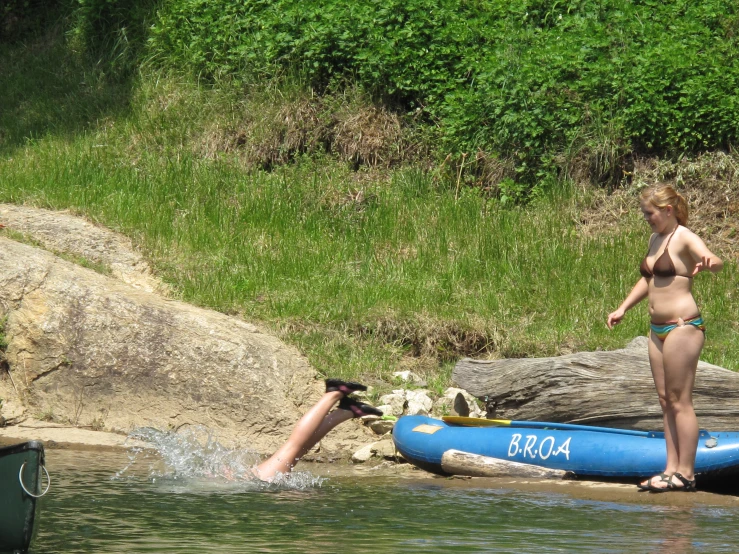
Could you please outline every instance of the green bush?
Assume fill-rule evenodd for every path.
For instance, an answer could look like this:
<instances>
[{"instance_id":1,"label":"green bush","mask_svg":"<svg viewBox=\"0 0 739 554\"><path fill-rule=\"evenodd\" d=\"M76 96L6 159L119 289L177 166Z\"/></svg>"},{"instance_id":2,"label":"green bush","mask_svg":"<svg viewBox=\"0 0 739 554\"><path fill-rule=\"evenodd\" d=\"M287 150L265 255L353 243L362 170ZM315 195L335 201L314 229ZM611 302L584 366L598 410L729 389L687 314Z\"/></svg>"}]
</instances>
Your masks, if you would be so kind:
<instances>
[{"instance_id":1,"label":"green bush","mask_svg":"<svg viewBox=\"0 0 739 554\"><path fill-rule=\"evenodd\" d=\"M150 26L156 7L160 4L160 0L74 0L76 4L75 12L76 20L72 35L87 53L103 61L107 72L115 77L126 77L138 64L149 37Z\"/></svg>"},{"instance_id":2,"label":"green bush","mask_svg":"<svg viewBox=\"0 0 739 554\"><path fill-rule=\"evenodd\" d=\"M739 56L737 3L730 0L675 1L666 3L654 0L574 0L566 2L548 0L300 0L169 0L164 3L151 30L150 55L160 63L188 68L198 75L213 78L226 75L249 83L296 71L319 92L356 82L386 104L407 111L417 111L438 128L441 141L437 147L445 154L482 151L513 161L517 181L533 184L561 169L563 155L571 156L582 149L600 148L593 125L608 121L611 135L601 139L640 152L669 154L732 147L739 137Z\"/></svg>"}]
</instances>

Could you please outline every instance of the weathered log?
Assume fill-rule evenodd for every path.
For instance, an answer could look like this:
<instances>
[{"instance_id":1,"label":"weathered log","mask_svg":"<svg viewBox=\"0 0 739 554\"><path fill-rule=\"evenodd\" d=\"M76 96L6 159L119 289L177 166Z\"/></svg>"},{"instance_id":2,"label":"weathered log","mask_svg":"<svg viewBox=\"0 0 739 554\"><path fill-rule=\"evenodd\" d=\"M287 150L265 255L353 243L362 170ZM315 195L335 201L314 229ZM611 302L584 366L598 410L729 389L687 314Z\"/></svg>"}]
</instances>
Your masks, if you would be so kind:
<instances>
[{"instance_id":1,"label":"weathered log","mask_svg":"<svg viewBox=\"0 0 739 554\"><path fill-rule=\"evenodd\" d=\"M546 468L534 465L488 457L455 450L447 450L442 456L441 465L443 470L449 474L479 477L521 477L555 479L563 479L567 472L560 470Z\"/></svg>"},{"instance_id":2,"label":"weathered log","mask_svg":"<svg viewBox=\"0 0 739 554\"><path fill-rule=\"evenodd\" d=\"M638 337L624 349L612 351L584 352L558 357L491 360L464 359L457 363L452 376L454 383L484 401L489 417L510 419L550 421L589 424L647 430L663 429L662 416L651 373L647 352L647 337ZM714 431L739 429L739 373L699 361L694 392L694 403L701 427Z\"/></svg>"}]
</instances>

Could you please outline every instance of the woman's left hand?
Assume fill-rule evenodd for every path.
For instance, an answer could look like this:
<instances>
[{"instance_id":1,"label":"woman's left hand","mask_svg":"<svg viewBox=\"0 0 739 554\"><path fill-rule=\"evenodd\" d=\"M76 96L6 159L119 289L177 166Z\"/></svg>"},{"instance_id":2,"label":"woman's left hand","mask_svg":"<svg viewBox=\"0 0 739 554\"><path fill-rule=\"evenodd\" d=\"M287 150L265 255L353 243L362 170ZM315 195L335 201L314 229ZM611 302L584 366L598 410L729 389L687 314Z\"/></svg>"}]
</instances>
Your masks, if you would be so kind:
<instances>
[{"instance_id":1,"label":"woman's left hand","mask_svg":"<svg viewBox=\"0 0 739 554\"><path fill-rule=\"evenodd\" d=\"M703 256L700 261L697 262L694 268L692 275L693 277L697 274L702 271L711 271L712 267L713 259L709 256Z\"/></svg>"}]
</instances>

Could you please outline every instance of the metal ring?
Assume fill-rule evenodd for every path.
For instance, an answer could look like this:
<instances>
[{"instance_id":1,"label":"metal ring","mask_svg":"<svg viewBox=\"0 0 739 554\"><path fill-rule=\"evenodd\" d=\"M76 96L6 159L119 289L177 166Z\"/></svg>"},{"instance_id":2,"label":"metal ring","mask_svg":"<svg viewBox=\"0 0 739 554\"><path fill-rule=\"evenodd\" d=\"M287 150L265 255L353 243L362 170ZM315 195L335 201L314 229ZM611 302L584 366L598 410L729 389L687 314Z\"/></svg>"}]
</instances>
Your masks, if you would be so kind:
<instances>
[{"instance_id":1,"label":"metal ring","mask_svg":"<svg viewBox=\"0 0 739 554\"><path fill-rule=\"evenodd\" d=\"M28 462L24 462L21 467L19 471L19 481L24 492L30 496L34 498L39 498L45 495L49 491L51 482L50 477L48 472L43 464L40 466L43 471L46 475L47 482L47 486L45 490L40 494L36 495L28 491L23 482L22 476L25 466Z\"/></svg>"}]
</instances>

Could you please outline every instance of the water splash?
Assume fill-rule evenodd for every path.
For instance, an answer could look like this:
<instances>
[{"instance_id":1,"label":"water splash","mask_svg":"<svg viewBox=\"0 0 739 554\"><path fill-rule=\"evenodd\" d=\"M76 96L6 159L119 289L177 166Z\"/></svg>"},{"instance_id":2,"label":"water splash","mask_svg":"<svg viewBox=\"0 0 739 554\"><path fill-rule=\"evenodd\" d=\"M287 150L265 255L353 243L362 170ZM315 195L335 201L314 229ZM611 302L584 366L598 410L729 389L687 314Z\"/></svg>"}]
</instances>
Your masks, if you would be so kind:
<instances>
[{"instance_id":1,"label":"water splash","mask_svg":"<svg viewBox=\"0 0 739 554\"><path fill-rule=\"evenodd\" d=\"M226 484L261 489L297 489L302 490L320 486L326 480L303 471L294 471L288 474L279 474L268 483L257 479L252 469L261 462L260 455L250 448L230 449L221 444L211 430L201 426L194 426L177 432L161 430L149 427L136 429L127 437L133 440L142 441L148 444L148 448L132 447L128 451L129 463L114 475L114 479L125 479L135 468L140 469L142 465L147 465L148 476L152 481L183 482L190 484L198 483L200 489L204 482L214 486Z\"/></svg>"}]
</instances>

